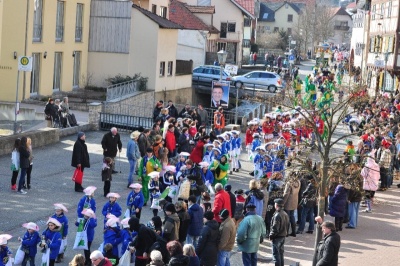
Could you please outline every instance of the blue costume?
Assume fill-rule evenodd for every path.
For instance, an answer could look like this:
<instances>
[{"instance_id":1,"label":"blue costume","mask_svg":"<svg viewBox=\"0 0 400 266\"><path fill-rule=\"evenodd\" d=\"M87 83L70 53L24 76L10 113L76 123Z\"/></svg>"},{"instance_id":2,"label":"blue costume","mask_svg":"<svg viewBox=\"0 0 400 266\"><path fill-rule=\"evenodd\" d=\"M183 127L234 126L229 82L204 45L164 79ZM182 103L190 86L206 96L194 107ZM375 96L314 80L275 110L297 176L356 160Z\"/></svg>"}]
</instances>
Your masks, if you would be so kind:
<instances>
[{"instance_id":1,"label":"blue costume","mask_svg":"<svg viewBox=\"0 0 400 266\"><path fill-rule=\"evenodd\" d=\"M52 231L48 229L47 229L41 234L45 236L46 243L48 247L49 249L50 247L50 259L56 259L59 253L62 238L60 233L57 231Z\"/></svg>"},{"instance_id":2,"label":"blue costume","mask_svg":"<svg viewBox=\"0 0 400 266\"><path fill-rule=\"evenodd\" d=\"M29 256L34 262L34 259L37 253L37 246L41 240L39 233L36 231L35 230L32 234L27 231L26 232L23 237L22 240L21 244L23 249L28 249L29 251Z\"/></svg>"},{"instance_id":3,"label":"blue costume","mask_svg":"<svg viewBox=\"0 0 400 266\"><path fill-rule=\"evenodd\" d=\"M68 234L68 230L69 228L68 223L68 219L63 213L59 216L58 216L55 214L51 217L54 218L60 222L62 226L59 232L61 233L62 238L66 238Z\"/></svg>"},{"instance_id":4,"label":"blue costume","mask_svg":"<svg viewBox=\"0 0 400 266\"><path fill-rule=\"evenodd\" d=\"M264 159L262 166L263 170L263 174L266 175L269 173L271 173L273 169L273 161L271 160L266 160Z\"/></svg>"},{"instance_id":5,"label":"blue costume","mask_svg":"<svg viewBox=\"0 0 400 266\"><path fill-rule=\"evenodd\" d=\"M210 164L213 162L214 158L214 152L212 150L208 151L210 150L206 150L204 154L203 159L203 160L201 161L206 162Z\"/></svg>"},{"instance_id":6,"label":"blue costume","mask_svg":"<svg viewBox=\"0 0 400 266\"><path fill-rule=\"evenodd\" d=\"M102 213L105 218L104 217L104 222L105 224L107 220L106 216L109 214L112 214L116 216L116 217L120 217L122 213L122 209L118 203L116 201L112 203L110 201L106 203L103 208Z\"/></svg>"},{"instance_id":7,"label":"blue costume","mask_svg":"<svg viewBox=\"0 0 400 266\"><path fill-rule=\"evenodd\" d=\"M143 207L144 203L144 196L141 190L140 192L136 193L133 191L128 195L127 202L127 207L129 208L130 212L131 216L132 215L135 213L135 209L137 208L141 209Z\"/></svg>"},{"instance_id":8,"label":"blue costume","mask_svg":"<svg viewBox=\"0 0 400 266\"><path fill-rule=\"evenodd\" d=\"M0 266L5 266L7 264L8 260L8 255L12 254L11 250L6 246L0 246Z\"/></svg>"},{"instance_id":9,"label":"blue costume","mask_svg":"<svg viewBox=\"0 0 400 266\"><path fill-rule=\"evenodd\" d=\"M106 227L106 229L104 231L104 245L108 244L108 243L112 244L113 248L112 250L112 254L118 257L119 257L118 249L118 245L122 242L122 238L120 232L121 230L117 227Z\"/></svg>"},{"instance_id":10,"label":"blue costume","mask_svg":"<svg viewBox=\"0 0 400 266\"><path fill-rule=\"evenodd\" d=\"M224 140L221 145L221 155L224 155L228 153L229 149L230 149L229 144L226 140Z\"/></svg>"},{"instance_id":11,"label":"blue costume","mask_svg":"<svg viewBox=\"0 0 400 266\"><path fill-rule=\"evenodd\" d=\"M202 169L201 171L200 169L200 173L204 183L207 181L211 184L213 184L214 180L214 176L210 170L208 168L205 174Z\"/></svg>"},{"instance_id":12,"label":"blue costume","mask_svg":"<svg viewBox=\"0 0 400 266\"><path fill-rule=\"evenodd\" d=\"M254 152L257 147L261 146L261 142L259 138L254 138L252 144L252 152Z\"/></svg>"},{"instance_id":13,"label":"blue costume","mask_svg":"<svg viewBox=\"0 0 400 266\"><path fill-rule=\"evenodd\" d=\"M93 212L96 212L96 203L94 199L95 198L90 197L86 195L82 197L78 204L77 211L77 215L79 218L83 218L83 214L81 214L82 210L85 209L89 208L93 210Z\"/></svg>"},{"instance_id":14,"label":"blue costume","mask_svg":"<svg viewBox=\"0 0 400 266\"><path fill-rule=\"evenodd\" d=\"M125 229L121 230L120 235L122 240L121 253L120 255L119 253L119 257L121 257L128 248L129 243L132 242L133 237L132 236L132 235L128 229L129 228L123 228Z\"/></svg>"},{"instance_id":15,"label":"blue costume","mask_svg":"<svg viewBox=\"0 0 400 266\"><path fill-rule=\"evenodd\" d=\"M163 175L163 183L165 188L172 185L177 185L177 182L175 180L175 175L173 173L167 172ZM174 178L171 180L168 178L170 177L172 176Z\"/></svg>"},{"instance_id":16,"label":"blue costume","mask_svg":"<svg viewBox=\"0 0 400 266\"><path fill-rule=\"evenodd\" d=\"M180 168L184 165L185 165L185 161L181 162L183 161L179 161L176 165L175 168L176 166L176 172L179 172Z\"/></svg>"}]
</instances>

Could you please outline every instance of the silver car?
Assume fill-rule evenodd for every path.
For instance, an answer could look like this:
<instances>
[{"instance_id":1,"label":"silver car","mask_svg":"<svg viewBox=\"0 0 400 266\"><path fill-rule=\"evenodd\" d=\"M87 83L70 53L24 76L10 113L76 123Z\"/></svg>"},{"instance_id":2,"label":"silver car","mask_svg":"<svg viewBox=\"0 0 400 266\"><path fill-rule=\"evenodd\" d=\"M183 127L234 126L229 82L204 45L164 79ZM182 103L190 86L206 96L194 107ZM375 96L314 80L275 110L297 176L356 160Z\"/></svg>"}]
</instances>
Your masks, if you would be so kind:
<instances>
[{"instance_id":1,"label":"silver car","mask_svg":"<svg viewBox=\"0 0 400 266\"><path fill-rule=\"evenodd\" d=\"M213 80L217 81L220 80L220 68L219 66L209 65L202 65L204 66L200 66L193 69L192 80L193 83L201 83L209 85L211 84ZM231 81L232 77L231 78L230 74L223 70L222 75L222 80L227 81Z\"/></svg>"},{"instance_id":2,"label":"silver car","mask_svg":"<svg viewBox=\"0 0 400 266\"><path fill-rule=\"evenodd\" d=\"M273 72L263 71L253 71L244 75L236 76L232 78L232 82L235 87L238 88L242 86L244 89L260 91L264 91L267 90L273 93L277 91L278 89L282 88L282 82L281 77L277 74Z\"/></svg>"}]
</instances>

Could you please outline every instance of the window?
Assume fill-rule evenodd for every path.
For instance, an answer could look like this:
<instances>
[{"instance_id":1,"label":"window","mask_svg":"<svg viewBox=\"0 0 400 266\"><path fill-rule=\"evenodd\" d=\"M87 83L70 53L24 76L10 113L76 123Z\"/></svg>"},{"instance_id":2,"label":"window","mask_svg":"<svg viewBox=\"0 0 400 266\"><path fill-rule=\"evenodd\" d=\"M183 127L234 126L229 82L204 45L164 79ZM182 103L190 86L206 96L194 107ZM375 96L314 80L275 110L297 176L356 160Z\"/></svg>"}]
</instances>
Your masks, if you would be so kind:
<instances>
[{"instance_id":1,"label":"window","mask_svg":"<svg viewBox=\"0 0 400 266\"><path fill-rule=\"evenodd\" d=\"M248 39L243 39L243 47L250 48L251 44L250 40Z\"/></svg>"},{"instance_id":2,"label":"window","mask_svg":"<svg viewBox=\"0 0 400 266\"><path fill-rule=\"evenodd\" d=\"M53 90L58 91L62 90L61 89L61 83L62 65L62 52L55 52L54 66L53 83Z\"/></svg>"},{"instance_id":3,"label":"window","mask_svg":"<svg viewBox=\"0 0 400 266\"><path fill-rule=\"evenodd\" d=\"M164 18L167 18L167 7L162 7L161 5L160 10L160 16Z\"/></svg>"},{"instance_id":4,"label":"window","mask_svg":"<svg viewBox=\"0 0 400 266\"><path fill-rule=\"evenodd\" d=\"M392 5L392 1L389 1L388 4L388 12L387 17L390 18L391 17Z\"/></svg>"},{"instance_id":5,"label":"window","mask_svg":"<svg viewBox=\"0 0 400 266\"><path fill-rule=\"evenodd\" d=\"M211 0L197 0L197 5L200 6L211 6Z\"/></svg>"},{"instance_id":6,"label":"window","mask_svg":"<svg viewBox=\"0 0 400 266\"><path fill-rule=\"evenodd\" d=\"M287 34L290 34L288 35L292 34L292 29L291 28L287 28Z\"/></svg>"},{"instance_id":7,"label":"window","mask_svg":"<svg viewBox=\"0 0 400 266\"><path fill-rule=\"evenodd\" d=\"M270 26L265 26L265 30L268 31L270 31Z\"/></svg>"},{"instance_id":8,"label":"window","mask_svg":"<svg viewBox=\"0 0 400 266\"><path fill-rule=\"evenodd\" d=\"M236 32L236 23L234 22L229 23L227 22L223 22L225 23L221 23L220 34L220 38L227 38L227 33L230 32L232 33Z\"/></svg>"},{"instance_id":9,"label":"window","mask_svg":"<svg viewBox=\"0 0 400 266\"><path fill-rule=\"evenodd\" d=\"M226 51L226 44L228 43L218 42L217 43L217 51L223 50Z\"/></svg>"},{"instance_id":10,"label":"window","mask_svg":"<svg viewBox=\"0 0 400 266\"><path fill-rule=\"evenodd\" d=\"M173 61L169 61L168 64L168 70L167 74L168 76L172 76L173 74Z\"/></svg>"},{"instance_id":11,"label":"window","mask_svg":"<svg viewBox=\"0 0 400 266\"><path fill-rule=\"evenodd\" d=\"M75 89L79 88L80 73L81 65L81 52L79 51L74 51L74 58L73 75L73 88Z\"/></svg>"},{"instance_id":12,"label":"window","mask_svg":"<svg viewBox=\"0 0 400 266\"><path fill-rule=\"evenodd\" d=\"M56 40L57 42L61 42L63 41L64 29L64 12L65 2L61 1L58 1L57 4L57 8L56 27Z\"/></svg>"},{"instance_id":13,"label":"window","mask_svg":"<svg viewBox=\"0 0 400 266\"><path fill-rule=\"evenodd\" d=\"M274 27L274 33L279 31L279 27Z\"/></svg>"},{"instance_id":14,"label":"window","mask_svg":"<svg viewBox=\"0 0 400 266\"><path fill-rule=\"evenodd\" d=\"M32 65L31 80L30 93L33 94L37 94L39 90L40 71L40 62L41 54L39 53L32 53Z\"/></svg>"},{"instance_id":15,"label":"window","mask_svg":"<svg viewBox=\"0 0 400 266\"><path fill-rule=\"evenodd\" d=\"M157 12L157 5L154 5L153 3L152 8L152 13L156 14Z\"/></svg>"},{"instance_id":16,"label":"window","mask_svg":"<svg viewBox=\"0 0 400 266\"><path fill-rule=\"evenodd\" d=\"M287 21L289 22L293 22L293 16L294 15L290 14L289 13Z\"/></svg>"},{"instance_id":17,"label":"window","mask_svg":"<svg viewBox=\"0 0 400 266\"><path fill-rule=\"evenodd\" d=\"M385 14L385 5L383 2L381 5L380 15L379 13L380 17L380 19L384 19L383 18Z\"/></svg>"},{"instance_id":18,"label":"window","mask_svg":"<svg viewBox=\"0 0 400 266\"><path fill-rule=\"evenodd\" d=\"M372 8L372 20L375 20L376 6L377 5L373 5Z\"/></svg>"},{"instance_id":19,"label":"window","mask_svg":"<svg viewBox=\"0 0 400 266\"><path fill-rule=\"evenodd\" d=\"M245 18L244 21L244 27L250 27L251 25L251 20L247 18Z\"/></svg>"},{"instance_id":20,"label":"window","mask_svg":"<svg viewBox=\"0 0 400 266\"><path fill-rule=\"evenodd\" d=\"M33 18L34 16L33 25L33 42L41 42L42 40L42 33L43 13L43 0L34 0L34 13Z\"/></svg>"},{"instance_id":21,"label":"window","mask_svg":"<svg viewBox=\"0 0 400 266\"><path fill-rule=\"evenodd\" d=\"M159 75L160 77L165 76L165 62L160 62L160 68Z\"/></svg>"},{"instance_id":22,"label":"window","mask_svg":"<svg viewBox=\"0 0 400 266\"><path fill-rule=\"evenodd\" d=\"M77 42L81 42L82 40L83 21L83 4L78 3L77 5L76 14L76 22L75 37L75 41Z\"/></svg>"}]
</instances>

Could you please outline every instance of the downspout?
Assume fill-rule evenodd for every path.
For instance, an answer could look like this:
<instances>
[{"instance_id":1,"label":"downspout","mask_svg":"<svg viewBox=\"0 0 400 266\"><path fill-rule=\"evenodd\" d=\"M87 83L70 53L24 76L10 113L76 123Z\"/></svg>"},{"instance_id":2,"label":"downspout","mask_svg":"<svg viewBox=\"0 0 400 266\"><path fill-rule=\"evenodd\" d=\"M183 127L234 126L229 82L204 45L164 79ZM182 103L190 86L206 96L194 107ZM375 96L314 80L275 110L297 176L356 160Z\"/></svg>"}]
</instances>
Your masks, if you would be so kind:
<instances>
[{"instance_id":1,"label":"downspout","mask_svg":"<svg viewBox=\"0 0 400 266\"><path fill-rule=\"evenodd\" d=\"M28 27L29 9L29 0L27 0L26 11L26 18L25 35L24 53L24 56L27 56L28 37ZM22 94L22 100L24 100L26 96L26 71L24 71L23 73L23 77Z\"/></svg>"}]
</instances>

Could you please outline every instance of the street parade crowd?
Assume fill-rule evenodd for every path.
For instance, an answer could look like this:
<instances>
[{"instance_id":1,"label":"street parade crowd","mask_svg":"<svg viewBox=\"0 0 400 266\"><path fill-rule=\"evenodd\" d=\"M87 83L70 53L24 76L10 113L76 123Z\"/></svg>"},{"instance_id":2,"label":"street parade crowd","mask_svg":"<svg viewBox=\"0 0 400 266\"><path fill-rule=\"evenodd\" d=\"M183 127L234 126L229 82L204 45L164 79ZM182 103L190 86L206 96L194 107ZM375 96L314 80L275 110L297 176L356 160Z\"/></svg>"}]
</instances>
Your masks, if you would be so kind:
<instances>
[{"instance_id":1,"label":"street parade crowd","mask_svg":"<svg viewBox=\"0 0 400 266\"><path fill-rule=\"evenodd\" d=\"M340 242L339 230L357 228L360 206L366 206L365 212L372 213L375 192L390 189L400 166L400 97L385 94L369 100L366 90L348 96L368 99L354 106L354 111L343 120L354 142L348 139L341 160L348 165L361 169L360 177L350 184L345 171L333 174L327 191L318 191L318 165L309 158L301 170L292 171L293 158L309 150L320 150L327 131L326 118L330 114L325 111L333 103L335 93L341 99L345 93L341 85L341 73L327 67L315 67L314 73L301 80L298 76L292 81L293 107L290 111L278 106L276 110L266 114L262 120L256 119L249 121L243 142L239 130L224 131L225 125L224 109L220 106L213 115L211 133L206 130L208 118L201 106L193 110L187 105L179 114L171 101L165 107L162 101L157 103L154 112L154 127L132 132L126 150L130 170L127 180L127 187L133 190L127 195L116 194L112 188L112 175L118 173L115 169L115 159L123 146L116 127L105 134L102 141L104 160L101 172L103 187L102 195L110 200L98 209L94 195L99 189L93 186L82 187L83 169L90 167L89 152L85 143L85 133L79 132L74 146L71 165L76 169L75 191L85 193L77 204L77 214L70 214L62 203L54 203L54 215L49 218L43 231L33 222L22 224L27 233L17 239L22 244L13 256L7 244L12 236L7 234L0 235L0 266L12 264L8 258L14 256L14 265L35 265L35 257L40 254L43 265L51 266L64 260L64 252L67 246L66 238L69 233L76 234L73 248L84 252L75 256L70 265L153 265L230 265L230 256L235 244L242 253L242 265L257 265L259 246L265 241L270 240L274 265L284 265L284 246L286 237L297 237L304 233L313 234L317 227L321 227L324 234L315 254L313 265L337 265ZM12 171L11 188L19 191L29 190L33 156L30 142L24 137L16 141L12 156ZM253 165L248 187L233 188L229 180L232 172L243 173L240 160L242 151ZM318 214L318 197L326 197L326 213L333 217L334 222L324 221ZM103 231L103 241L98 249L92 247L95 229ZM144 210L154 216L148 221L141 217ZM67 215L75 226L72 230ZM17 190L16 183L19 172L20 178ZM29 173L26 183L24 176Z\"/></svg>"}]
</instances>

